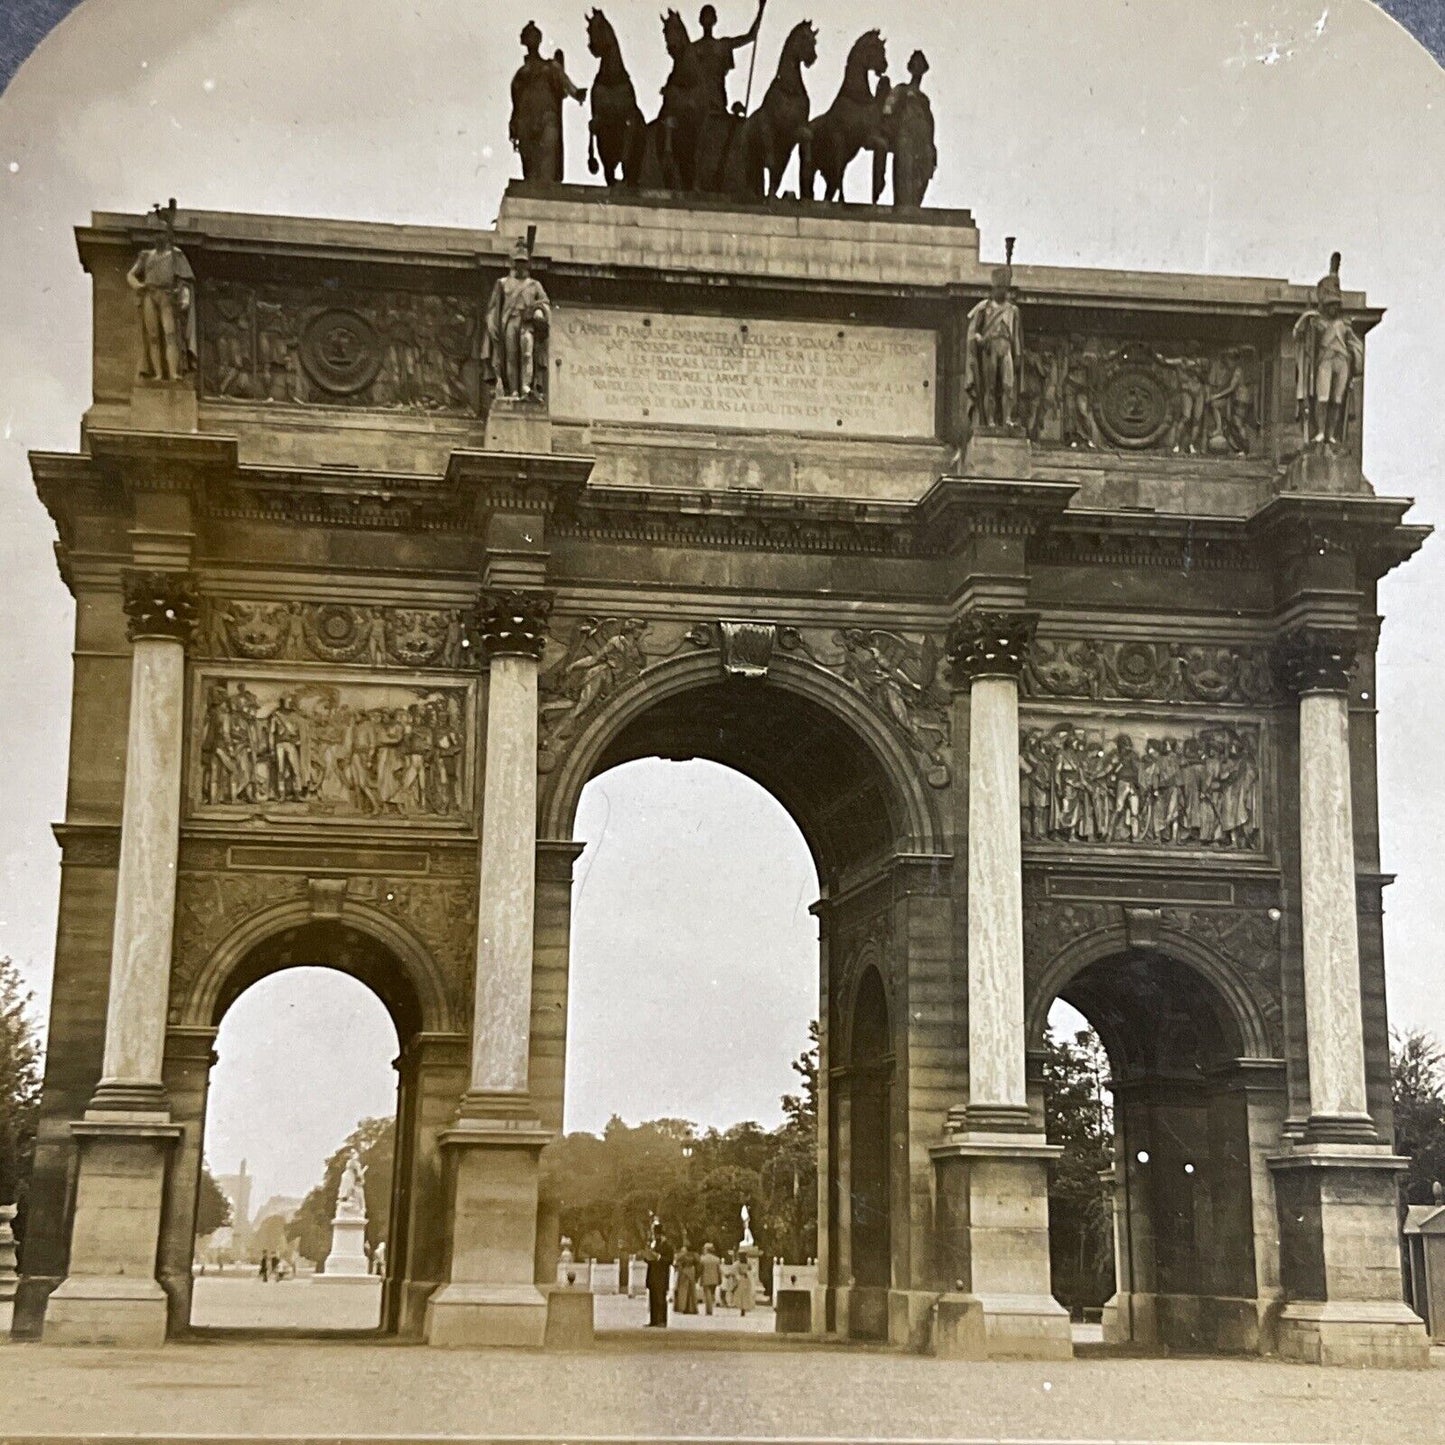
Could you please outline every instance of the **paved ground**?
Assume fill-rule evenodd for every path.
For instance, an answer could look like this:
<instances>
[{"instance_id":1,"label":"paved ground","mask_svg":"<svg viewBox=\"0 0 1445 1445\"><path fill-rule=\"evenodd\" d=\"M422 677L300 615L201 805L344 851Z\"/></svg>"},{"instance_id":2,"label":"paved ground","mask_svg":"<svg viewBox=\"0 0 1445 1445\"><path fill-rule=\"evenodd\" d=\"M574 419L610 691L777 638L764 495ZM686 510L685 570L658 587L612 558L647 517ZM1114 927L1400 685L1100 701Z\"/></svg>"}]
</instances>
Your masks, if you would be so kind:
<instances>
[{"instance_id":1,"label":"paved ground","mask_svg":"<svg viewBox=\"0 0 1445 1445\"><path fill-rule=\"evenodd\" d=\"M669 1310L668 1330L673 1331L719 1333L772 1334L775 1330L775 1316L771 1307L764 1306L751 1310L744 1318L738 1310L719 1307L711 1317L701 1313L694 1315L681 1315ZM631 1299L624 1295L594 1295L594 1327L599 1330L646 1329L648 1315L648 1303L645 1296Z\"/></svg>"},{"instance_id":2,"label":"paved ground","mask_svg":"<svg viewBox=\"0 0 1445 1445\"><path fill-rule=\"evenodd\" d=\"M377 1328L380 1317L381 1282L378 1277L327 1283L310 1275L265 1284L253 1275L217 1276L209 1273L194 1280L191 1322L196 1327L257 1328L286 1328L312 1330L352 1330Z\"/></svg>"},{"instance_id":3,"label":"paved ground","mask_svg":"<svg viewBox=\"0 0 1445 1445\"><path fill-rule=\"evenodd\" d=\"M42 1435L160 1437L180 1435L302 1437L330 1440L428 1436L638 1440L730 1439L1305 1442L1411 1445L1445 1442L1445 1369L1418 1374L1326 1370L1258 1361L1087 1359L1065 1364L960 1364L870 1350L761 1348L761 1340L736 1351L692 1349L673 1338L666 1349L610 1349L586 1353L444 1352L411 1345L354 1342L178 1343L150 1353L19 1344L0 1349L0 1441Z\"/></svg>"}]
</instances>

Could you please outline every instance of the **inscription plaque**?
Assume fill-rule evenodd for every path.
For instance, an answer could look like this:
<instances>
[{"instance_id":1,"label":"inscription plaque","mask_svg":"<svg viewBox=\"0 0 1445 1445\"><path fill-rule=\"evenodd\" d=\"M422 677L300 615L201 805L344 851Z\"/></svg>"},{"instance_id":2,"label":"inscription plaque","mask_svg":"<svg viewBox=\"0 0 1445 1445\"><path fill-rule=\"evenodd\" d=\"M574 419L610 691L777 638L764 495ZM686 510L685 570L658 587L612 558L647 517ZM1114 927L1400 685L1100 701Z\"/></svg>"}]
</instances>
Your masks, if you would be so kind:
<instances>
[{"instance_id":1,"label":"inscription plaque","mask_svg":"<svg viewBox=\"0 0 1445 1445\"><path fill-rule=\"evenodd\" d=\"M933 332L910 329L653 314L635 311L554 308L552 319L553 378L552 413L559 418L585 421L813 432L901 439L931 438L935 431L934 383L936 342Z\"/></svg>"}]
</instances>

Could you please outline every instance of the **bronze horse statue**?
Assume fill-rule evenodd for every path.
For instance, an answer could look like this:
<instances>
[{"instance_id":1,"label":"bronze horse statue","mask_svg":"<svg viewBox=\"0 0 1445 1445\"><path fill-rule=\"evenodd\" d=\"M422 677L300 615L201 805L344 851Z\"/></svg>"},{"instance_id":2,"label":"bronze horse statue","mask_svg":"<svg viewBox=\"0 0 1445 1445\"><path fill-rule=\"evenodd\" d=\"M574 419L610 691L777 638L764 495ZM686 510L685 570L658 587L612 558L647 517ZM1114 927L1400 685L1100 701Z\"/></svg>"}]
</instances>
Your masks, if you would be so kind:
<instances>
[{"instance_id":1,"label":"bronze horse statue","mask_svg":"<svg viewBox=\"0 0 1445 1445\"><path fill-rule=\"evenodd\" d=\"M860 36L849 50L841 89L830 108L812 124L811 155L803 169L801 198L814 199L813 175L822 174L825 200L843 200L843 179L848 165L862 148L876 149L883 144L883 108L888 92L886 45L879 30L873 29ZM876 91L870 77L879 75Z\"/></svg>"},{"instance_id":2,"label":"bronze horse statue","mask_svg":"<svg viewBox=\"0 0 1445 1445\"><path fill-rule=\"evenodd\" d=\"M708 94L703 74L692 51L692 43L679 12L670 9L662 16L664 40L673 67L662 89L662 105L657 118L648 126L639 180L644 188L691 192L696 186L696 159L700 126L707 112Z\"/></svg>"},{"instance_id":3,"label":"bronze horse statue","mask_svg":"<svg viewBox=\"0 0 1445 1445\"><path fill-rule=\"evenodd\" d=\"M817 56L817 29L806 19L794 26L784 42L774 79L769 85L759 108L744 120L729 151L724 189L735 198L777 198L786 167L795 149L800 151L800 168L805 175L810 171L808 155L810 101L801 71L815 63Z\"/></svg>"},{"instance_id":4,"label":"bronze horse statue","mask_svg":"<svg viewBox=\"0 0 1445 1445\"><path fill-rule=\"evenodd\" d=\"M601 9L593 9L587 16L588 51L600 62L591 90L591 119L589 125L588 171L593 175L600 171L607 185L636 184L645 127L632 79L623 61L615 31Z\"/></svg>"}]
</instances>

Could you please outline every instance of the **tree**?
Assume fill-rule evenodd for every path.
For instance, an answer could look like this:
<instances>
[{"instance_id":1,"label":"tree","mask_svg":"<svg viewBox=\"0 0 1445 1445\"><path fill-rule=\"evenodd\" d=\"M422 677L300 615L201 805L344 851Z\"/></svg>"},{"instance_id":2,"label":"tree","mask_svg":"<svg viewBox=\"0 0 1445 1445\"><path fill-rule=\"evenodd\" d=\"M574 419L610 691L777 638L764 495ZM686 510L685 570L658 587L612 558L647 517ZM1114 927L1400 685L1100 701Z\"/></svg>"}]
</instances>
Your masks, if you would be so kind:
<instances>
[{"instance_id":1,"label":"tree","mask_svg":"<svg viewBox=\"0 0 1445 1445\"><path fill-rule=\"evenodd\" d=\"M1405 1203L1430 1204L1435 1181L1445 1181L1445 1052L1436 1038L1420 1029L1391 1035L1391 1070L1396 1152L1411 1159L1401 1187Z\"/></svg>"},{"instance_id":2,"label":"tree","mask_svg":"<svg viewBox=\"0 0 1445 1445\"><path fill-rule=\"evenodd\" d=\"M195 1232L198 1238L203 1238L232 1223L232 1204L214 1178L208 1165L203 1162L197 1204Z\"/></svg>"},{"instance_id":3,"label":"tree","mask_svg":"<svg viewBox=\"0 0 1445 1445\"><path fill-rule=\"evenodd\" d=\"M40 1099L42 1051L37 1028L31 1012L32 996L24 986L18 969L9 957L0 958L0 1203L17 1203L19 1208L15 1225L16 1239L23 1239L25 1214L34 1153Z\"/></svg>"},{"instance_id":4,"label":"tree","mask_svg":"<svg viewBox=\"0 0 1445 1445\"><path fill-rule=\"evenodd\" d=\"M1049 1192L1049 1227L1054 1290L1061 1303L1071 1308L1102 1305L1112 1292L1114 1275L1112 1209L1107 1188L1098 1176L1112 1164L1113 1115L1104 1098L1109 1063L1098 1037L1091 1030L1079 1031L1071 1042L1059 1038L1050 1027L1045 1034L1043 1067L1046 1125L1049 1140L1065 1149L1054 1165Z\"/></svg>"},{"instance_id":5,"label":"tree","mask_svg":"<svg viewBox=\"0 0 1445 1445\"><path fill-rule=\"evenodd\" d=\"M320 1267L331 1250L332 1228L341 1175L352 1148L356 1148L365 1169L364 1194L367 1213L366 1240L371 1247L386 1238L389 1230L391 1189L394 1164L395 1119L390 1116L363 1119L327 1161L321 1181L312 1188L286 1226L286 1237L296 1241L298 1252Z\"/></svg>"}]
</instances>

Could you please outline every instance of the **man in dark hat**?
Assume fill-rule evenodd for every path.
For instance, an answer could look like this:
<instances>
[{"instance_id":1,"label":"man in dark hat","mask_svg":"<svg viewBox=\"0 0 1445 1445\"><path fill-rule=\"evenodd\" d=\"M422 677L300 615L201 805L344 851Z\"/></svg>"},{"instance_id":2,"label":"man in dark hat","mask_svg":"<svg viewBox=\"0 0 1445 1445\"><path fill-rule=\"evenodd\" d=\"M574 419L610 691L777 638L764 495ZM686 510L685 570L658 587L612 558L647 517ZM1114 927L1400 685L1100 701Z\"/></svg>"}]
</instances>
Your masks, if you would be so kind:
<instances>
[{"instance_id":1,"label":"man in dark hat","mask_svg":"<svg viewBox=\"0 0 1445 1445\"><path fill-rule=\"evenodd\" d=\"M512 110L508 136L522 159L523 179L560 183L563 175L562 104L565 97L581 102L587 91L574 85L566 74L562 53L558 50L549 61L540 56L542 34L535 22L529 20L519 36L526 55L511 84Z\"/></svg>"},{"instance_id":2,"label":"man in dark hat","mask_svg":"<svg viewBox=\"0 0 1445 1445\"><path fill-rule=\"evenodd\" d=\"M669 1288L674 1252L659 1220L653 1219L648 1247L643 1251L646 1264L646 1284L649 1302L649 1314L648 1327L666 1327Z\"/></svg>"}]
</instances>

